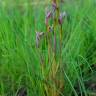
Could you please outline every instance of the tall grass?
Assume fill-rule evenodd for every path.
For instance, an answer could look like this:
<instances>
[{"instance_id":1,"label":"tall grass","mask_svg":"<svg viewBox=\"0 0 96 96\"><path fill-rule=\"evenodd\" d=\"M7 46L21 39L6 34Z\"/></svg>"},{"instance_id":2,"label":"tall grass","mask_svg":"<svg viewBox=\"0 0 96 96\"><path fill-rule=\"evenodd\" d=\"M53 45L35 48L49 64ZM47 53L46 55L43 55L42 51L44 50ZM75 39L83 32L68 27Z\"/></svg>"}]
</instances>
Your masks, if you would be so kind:
<instances>
[{"instance_id":1,"label":"tall grass","mask_svg":"<svg viewBox=\"0 0 96 96\"><path fill-rule=\"evenodd\" d=\"M87 96L91 93L90 86L88 86L88 83L95 82L96 84L96 75L95 71L96 57L96 43L95 45L96 39L96 26L95 28L96 22L96 15L95 13L96 9L95 5L94 0L81 0L75 1L65 0L62 10L66 11L68 16L67 20L65 17L62 27L62 39L59 38L60 34L60 30L61 30L59 25L55 27L56 36L56 52L55 57L57 58L54 58L54 51L52 51L53 46L54 48L53 42L48 45L48 42L46 36L41 40L39 48L36 48L36 32L40 31L41 32L47 33L45 22L45 10L46 4L45 6L41 5L30 5L29 3L23 6L18 4L20 3L16 3L13 7L9 4L5 6L3 5L0 6L0 95L3 96L17 96L18 92L21 88L25 88L27 91L27 95L30 96L78 96L80 93L80 96ZM50 37L53 41L54 39L54 35L55 33L49 33ZM50 5L46 5L50 7L51 3L50 1ZM59 42L60 39L62 43ZM61 44L61 48L60 49L60 44ZM49 23L52 24L52 22Z\"/></svg>"}]
</instances>

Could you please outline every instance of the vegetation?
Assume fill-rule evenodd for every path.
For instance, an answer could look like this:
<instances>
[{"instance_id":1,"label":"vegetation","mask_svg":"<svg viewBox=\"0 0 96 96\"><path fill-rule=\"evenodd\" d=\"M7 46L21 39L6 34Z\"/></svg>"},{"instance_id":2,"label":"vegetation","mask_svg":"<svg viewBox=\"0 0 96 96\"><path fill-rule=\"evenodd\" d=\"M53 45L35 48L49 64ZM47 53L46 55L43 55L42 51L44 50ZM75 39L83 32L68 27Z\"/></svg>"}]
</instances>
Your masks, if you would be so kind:
<instances>
[{"instance_id":1,"label":"vegetation","mask_svg":"<svg viewBox=\"0 0 96 96\"><path fill-rule=\"evenodd\" d=\"M4 2L0 3L0 96L96 96L96 39L96 13L95 15L96 8L96 4L95 0L63 0L52 0L43 2L36 0L40 3L33 3L37 1L35 0L30 4L31 0L27 1L10 1L4 0Z\"/></svg>"}]
</instances>

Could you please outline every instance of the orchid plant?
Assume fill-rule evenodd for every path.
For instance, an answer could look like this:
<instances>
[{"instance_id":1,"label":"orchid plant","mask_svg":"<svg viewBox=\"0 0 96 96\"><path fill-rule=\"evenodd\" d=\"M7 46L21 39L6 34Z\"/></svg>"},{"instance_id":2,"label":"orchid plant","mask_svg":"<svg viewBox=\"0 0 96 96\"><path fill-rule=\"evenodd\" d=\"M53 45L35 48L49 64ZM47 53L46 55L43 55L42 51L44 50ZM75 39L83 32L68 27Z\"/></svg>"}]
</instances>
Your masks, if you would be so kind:
<instances>
[{"instance_id":1,"label":"orchid plant","mask_svg":"<svg viewBox=\"0 0 96 96\"><path fill-rule=\"evenodd\" d=\"M36 32L36 47L39 48L40 46L40 40L43 38L45 38L47 42L46 45L47 43L48 49L47 47L48 51L48 65L50 65L51 66L47 76L45 79L48 80L50 80L55 86L56 87L52 86L44 85L45 87L47 96L58 96L60 94L56 89L56 88L61 91L64 87L64 80L58 80L56 76L56 73L57 75L59 69L62 64L62 45L63 41L62 34L63 30L62 26L63 28L63 23L64 19L67 15L65 11L63 12L61 12L60 7L63 7L59 5L62 3L64 3L64 1L62 0L52 0L52 6L51 10L47 9L46 11L45 22L46 28L46 32ZM57 53L58 55L57 50L57 43L58 43L57 39L58 41L57 36L57 31L59 34L59 50L60 54L59 58L60 58L57 62L56 57ZM46 71L44 69L46 68L41 68L43 73ZM52 21L51 25L50 22L50 21ZM53 60L51 59L53 56ZM53 37L51 36L52 34L53 36ZM45 63L43 62L42 62L43 64ZM59 28L60 30L57 29ZM40 66L43 67L45 66ZM61 74L60 72L59 74ZM51 87L53 88L50 88Z\"/></svg>"}]
</instances>

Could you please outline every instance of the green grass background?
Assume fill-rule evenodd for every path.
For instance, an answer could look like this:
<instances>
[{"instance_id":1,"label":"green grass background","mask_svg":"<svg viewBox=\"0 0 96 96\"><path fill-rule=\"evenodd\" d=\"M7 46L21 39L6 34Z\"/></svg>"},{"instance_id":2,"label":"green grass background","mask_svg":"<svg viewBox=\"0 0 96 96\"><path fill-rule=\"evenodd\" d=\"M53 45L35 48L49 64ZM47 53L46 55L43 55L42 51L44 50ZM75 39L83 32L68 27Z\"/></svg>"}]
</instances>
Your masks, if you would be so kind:
<instances>
[{"instance_id":1,"label":"green grass background","mask_svg":"<svg viewBox=\"0 0 96 96\"><path fill-rule=\"evenodd\" d=\"M5 0L5 7L1 2L0 7L0 95L3 96L16 96L17 91L23 86L27 87L28 92L28 96L45 96L43 84L44 84L44 77L41 71L40 62L40 55L38 51L35 46L35 38L36 36L35 31L46 31L45 28L45 7L50 5L40 5L42 4L34 5L30 5L30 3L28 3L28 5L23 6L23 2L22 5L19 0L13 4L15 6L12 6L12 2L11 0L9 1ZM64 31L63 32L64 36L63 37L63 47L62 51L63 63L62 62L63 72L62 77L64 78L65 82L64 86L64 90L61 94L61 96L72 96L72 93L74 94L73 96L77 96L77 90L74 88L76 84L79 84L80 94L84 93L85 95L83 96L87 96L90 90L85 86L85 82L92 81L96 82L96 74L95 69L92 68L92 66L96 66L96 13L96 5L95 0L65 0L65 3L63 9L67 12L70 17L69 21L65 20L63 27ZM47 51L44 52L46 59L47 57ZM83 65L83 68L79 67ZM46 71L45 69L45 73L46 75Z\"/></svg>"}]
</instances>

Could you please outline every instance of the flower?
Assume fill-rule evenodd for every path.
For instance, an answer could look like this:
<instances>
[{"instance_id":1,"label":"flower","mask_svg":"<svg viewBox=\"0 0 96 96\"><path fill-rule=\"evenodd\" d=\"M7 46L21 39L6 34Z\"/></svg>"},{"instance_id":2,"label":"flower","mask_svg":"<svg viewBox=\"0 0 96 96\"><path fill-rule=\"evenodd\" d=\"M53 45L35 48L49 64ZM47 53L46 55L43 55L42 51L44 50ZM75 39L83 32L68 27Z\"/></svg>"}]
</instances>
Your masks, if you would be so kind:
<instances>
[{"instance_id":1,"label":"flower","mask_svg":"<svg viewBox=\"0 0 96 96\"><path fill-rule=\"evenodd\" d=\"M57 5L56 2L52 2L52 7L54 11L57 9Z\"/></svg>"},{"instance_id":2,"label":"flower","mask_svg":"<svg viewBox=\"0 0 96 96\"><path fill-rule=\"evenodd\" d=\"M63 22L63 18L68 15L66 13L65 11L62 13L60 13L59 20L58 21L61 26Z\"/></svg>"},{"instance_id":3,"label":"flower","mask_svg":"<svg viewBox=\"0 0 96 96\"><path fill-rule=\"evenodd\" d=\"M46 16L46 18L50 18L51 16L51 11L49 11Z\"/></svg>"},{"instance_id":4,"label":"flower","mask_svg":"<svg viewBox=\"0 0 96 96\"><path fill-rule=\"evenodd\" d=\"M46 13L45 24L48 25L48 22L52 15L51 11L47 11Z\"/></svg>"},{"instance_id":5,"label":"flower","mask_svg":"<svg viewBox=\"0 0 96 96\"><path fill-rule=\"evenodd\" d=\"M51 26L49 26L49 32L54 32L54 30L53 25Z\"/></svg>"},{"instance_id":6,"label":"flower","mask_svg":"<svg viewBox=\"0 0 96 96\"><path fill-rule=\"evenodd\" d=\"M40 41L41 38L44 34L44 32L36 32L36 46L38 49Z\"/></svg>"}]
</instances>

